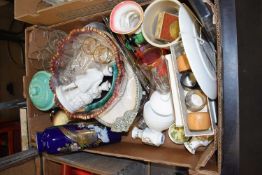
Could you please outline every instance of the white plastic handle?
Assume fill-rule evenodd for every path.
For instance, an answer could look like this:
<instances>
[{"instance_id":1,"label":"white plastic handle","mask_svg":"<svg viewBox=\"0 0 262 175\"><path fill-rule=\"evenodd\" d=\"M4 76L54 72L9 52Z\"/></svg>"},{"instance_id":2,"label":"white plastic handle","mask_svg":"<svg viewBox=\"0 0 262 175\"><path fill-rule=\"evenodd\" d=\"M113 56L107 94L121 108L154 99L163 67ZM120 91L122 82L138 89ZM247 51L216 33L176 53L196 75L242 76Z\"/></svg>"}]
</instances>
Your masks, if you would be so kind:
<instances>
[{"instance_id":1,"label":"white plastic handle","mask_svg":"<svg viewBox=\"0 0 262 175\"><path fill-rule=\"evenodd\" d=\"M186 108L184 103L183 89L180 83L177 75L178 71L176 60L176 58L174 58L169 54L170 55L166 55L165 58L167 61L169 76L171 91L173 104L173 108L175 112L175 122L178 127L184 126L183 122L183 118L186 117Z\"/></svg>"}]
</instances>

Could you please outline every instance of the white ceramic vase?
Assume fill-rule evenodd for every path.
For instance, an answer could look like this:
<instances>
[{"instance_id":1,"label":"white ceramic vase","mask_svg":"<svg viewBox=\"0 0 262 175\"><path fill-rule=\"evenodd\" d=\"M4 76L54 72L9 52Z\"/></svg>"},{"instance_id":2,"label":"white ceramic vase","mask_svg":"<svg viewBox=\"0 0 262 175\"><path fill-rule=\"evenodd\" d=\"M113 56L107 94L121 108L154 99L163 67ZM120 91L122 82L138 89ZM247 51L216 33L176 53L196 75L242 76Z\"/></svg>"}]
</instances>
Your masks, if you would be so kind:
<instances>
[{"instance_id":1,"label":"white ceramic vase","mask_svg":"<svg viewBox=\"0 0 262 175\"><path fill-rule=\"evenodd\" d=\"M149 145L158 146L162 145L164 142L165 138L164 134L158 131L153 130L149 128L145 128L144 130L139 129L136 127L134 127L132 131L132 137L133 139L138 138L139 138L143 141L142 142Z\"/></svg>"},{"instance_id":2,"label":"white ceramic vase","mask_svg":"<svg viewBox=\"0 0 262 175\"><path fill-rule=\"evenodd\" d=\"M150 129L161 132L169 128L169 126L173 124L174 122L174 117L173 113L172 104L170 93L164 94L162 94L158 91L154 91L152 95L151 96L149 101L145 103L143 113L144 119L147 125Z\"/></svg>"}]
</instances>

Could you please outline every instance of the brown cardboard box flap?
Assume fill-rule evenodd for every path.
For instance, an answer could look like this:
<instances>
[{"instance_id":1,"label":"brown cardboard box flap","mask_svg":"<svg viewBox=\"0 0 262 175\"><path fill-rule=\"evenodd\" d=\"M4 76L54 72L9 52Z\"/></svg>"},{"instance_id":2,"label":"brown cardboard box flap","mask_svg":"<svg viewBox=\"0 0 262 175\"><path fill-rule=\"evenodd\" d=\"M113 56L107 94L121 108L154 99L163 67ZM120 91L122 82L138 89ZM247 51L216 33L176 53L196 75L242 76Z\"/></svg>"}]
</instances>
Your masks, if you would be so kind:
<instances>
[{"instance_id":1,"label":"brown cardboard box flap","mask_svg":"<svg viewBox=\"0 0 262 175\"><path fill-rule=\"evenodd\" d=\"M110 10L117 4L123 0L76 0L49 7L43 6L40 5L41 0L15 0L15 19L23 21L29 23L33 24L50 25L55 24L73 19L78 17L91 15ZM150 0L136 0L136 2L141 3L145 2Z\"/></svg>"},{"instance_id":2,"label":"brown cardboard box flap","mask_svg":"<svg viewBox=\"0 0 262 175\"><path fill-rule=\"evenodd\" d=\"M204 152L203 153L199 160L197 165L196 168L198 170L203 167L205 167L208 162L214 154L217 149L217 128L215 131L214 141L209 145L208 146Z\"/></svg>"},{"instance_id":3,"label":"brown cardboard box flap","mask_svg":"<svg viewBox=\"0 0 262 175\"><path fill-rule=\"evenodd\" d=\"M175 166L187 167L191 169L195 169L198 162L202 154L202 151L198 152L194 155L191 154L185 150L182 145L180 148L169 148L164 146L158 147L147 145L140 143L121 142L119 143L118 143L106 146L103 146L96 148L85 150L87 152L95 153L105 155L128 158L138 160L150 162L163 164Z\"/></svg>"},{"instance_id":4,"label":"brown cardboard box flap","mask_svg":"<svg viewBox=\"0 0 262 175\"><path fill-rule=\"evenodd\" d=\"M218 164L216 159L214 155L208 162L205 166L206 167L201 167L203 168L192 170L194 169L190 169L189 172L192 175L218 175L220 174L218 170Z\"/></svg>"},{"instance_id":5,"label":"brown cardboard box flap","mask_svg":"<svg viewBox=\"0 0 262 175\"><path fill-rule=\"evenodd\" d=\"M28 97L27 89L28 87L28 78L25 76L23 76L23 97L26 98Z\"/></svg>"}]
</instances>

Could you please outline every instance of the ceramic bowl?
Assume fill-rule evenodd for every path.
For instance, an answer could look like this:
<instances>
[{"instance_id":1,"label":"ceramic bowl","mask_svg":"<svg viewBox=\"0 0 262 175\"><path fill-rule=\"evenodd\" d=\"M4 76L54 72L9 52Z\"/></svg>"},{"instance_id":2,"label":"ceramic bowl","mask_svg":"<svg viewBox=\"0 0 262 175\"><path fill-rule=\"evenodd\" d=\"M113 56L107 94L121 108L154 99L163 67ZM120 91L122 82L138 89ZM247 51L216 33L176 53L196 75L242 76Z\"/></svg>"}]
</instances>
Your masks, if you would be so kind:
<instances>
[{"instance_id":1,"label":"ceramic bowl","mask_svg":"<svg viewBox=\"0 0 262 175\"><path fill-rule=\"evenodd\" d=\"M176 126L176 124L174 123L169 127L168 132L169 137L174 143L179 144L183 144L183 143L188 141L189 139L189 137L186 137L184 131L184 127L180 127Z\"/></svg>"},{"instance_id":2,"label":"ceramic bowl","mask_svg":"<svg viewBox=\"0 0 262 175\"><path fill-rule=\"evenodd\" d=\"M143 21L143 17L144 15L142 7L140 5L133 1L123 1L115 6L112 11L110 15L110 29L114 32L120 34L132 34L136 32L139 28L141 25Z\"/></svg>"},{"instance_id":3,"label":"ceramic bowl","mask_svg":"<svg viewBox=\"0 0 262 175\"><path fill-rule=\"evenodd\" d=\"M156 0L150 4L146 9L144 15L144 21L142 25L142 31L143 35L147 42L156 47L165 48L167 48L175 43L180 39L178 38L171 42L164 42L159 40L155 38L155 35L158 18L158 14L162 12L167 12L173 14L178 15L179 7L180 9L181 4L179 1L173 0Z\"/></svg>"}]
</instances>

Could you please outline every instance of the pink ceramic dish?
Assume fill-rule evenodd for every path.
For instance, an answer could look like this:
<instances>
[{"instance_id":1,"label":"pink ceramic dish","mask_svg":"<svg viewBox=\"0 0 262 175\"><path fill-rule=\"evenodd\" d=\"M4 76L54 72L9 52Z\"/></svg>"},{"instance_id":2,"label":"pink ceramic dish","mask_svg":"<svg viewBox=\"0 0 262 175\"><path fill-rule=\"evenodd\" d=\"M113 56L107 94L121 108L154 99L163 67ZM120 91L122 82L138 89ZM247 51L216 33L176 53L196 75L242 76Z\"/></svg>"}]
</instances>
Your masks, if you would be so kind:
<instances>
[{"instance_id":1,"label":"pink ceramic dish","mask_svg":"<svg viewBox=\"0 0 262 175\"><path fill-rule=\"evenodd\" d=\"M120 34L130 34L134 33L138 30L141 25L143 21L143 17L144 15L142 7L137 3L133 1L123 1L115 6L112 11L110 15L110 29L114 32Z\"/></svg>"}]
</instances>

